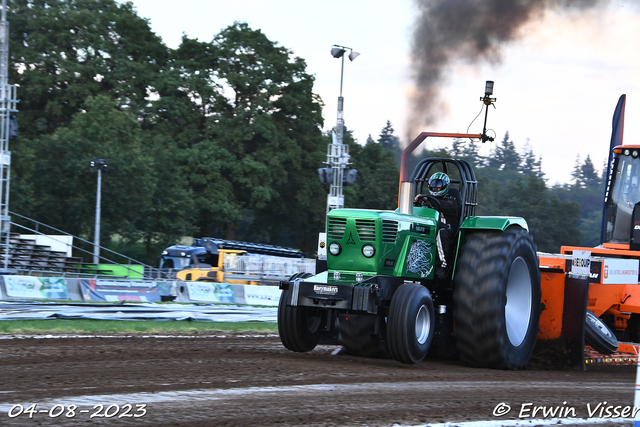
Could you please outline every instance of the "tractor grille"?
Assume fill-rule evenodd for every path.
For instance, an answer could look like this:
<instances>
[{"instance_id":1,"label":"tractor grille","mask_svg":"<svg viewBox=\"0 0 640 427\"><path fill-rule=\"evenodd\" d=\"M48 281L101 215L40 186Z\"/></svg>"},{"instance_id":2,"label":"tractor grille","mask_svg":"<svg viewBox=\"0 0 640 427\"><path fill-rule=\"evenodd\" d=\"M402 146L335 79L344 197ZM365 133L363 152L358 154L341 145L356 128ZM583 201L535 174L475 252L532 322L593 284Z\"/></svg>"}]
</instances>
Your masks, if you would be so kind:
<instances>
[{"instance_id":1,"label":"tractor grille","mask_svg":"<svg viewBox=\"0 0 640 427\"><path fill-rule=\"evenodd\" d=\"M390 220L382 220L382 229L383 237L382 239L383 243L395 243L396 241L398 230L398 222Z\"/></svg>"},{"instance_id":2,"label":"tractor grille","mask_svg":"<svg viewBox=\"0 0 640 427\"><path fill-rule=\"evenodd\" d=\"M328 239L341 240L343 237L346 230L346 226L347 222L346 218L328 218Z\"/></svg>"},{"instance_id":3,"label":"tractor grille","mask_svg":"<svg viewBox=\"0 0 640 427\"><path fill-rule=\"evenodd\" d=\"M363 241L374 242L376 238L375 227L375 220L356 219L356 229L360 240Z\"/></svg>"}]
</instances>

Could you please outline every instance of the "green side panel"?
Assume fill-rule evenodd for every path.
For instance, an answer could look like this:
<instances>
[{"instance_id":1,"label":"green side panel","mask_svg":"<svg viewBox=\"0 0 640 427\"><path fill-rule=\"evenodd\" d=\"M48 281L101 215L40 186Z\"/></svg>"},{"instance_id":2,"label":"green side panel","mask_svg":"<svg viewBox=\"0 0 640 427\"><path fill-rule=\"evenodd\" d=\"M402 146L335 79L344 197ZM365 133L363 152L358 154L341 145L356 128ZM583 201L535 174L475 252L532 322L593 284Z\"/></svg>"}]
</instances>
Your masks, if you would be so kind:
<instances>
[{"instance_id":1,"label":"green side panel","mask_svg":"<svg viewBox=\"0 0 640 427\"><path fill-rule=\"evenodd\" d=\"M435 239L426 239L422 236L408 235L404 241L404 244L398 256L398 262L393 273L394 276L403 277L432 279L434 274L434 269L437 250L437 245Z\"/></svg>"},{"instance_id":2,"label":"green side panel","mask_svg":"<svg viewBox=\"0 0 640 427\"><path fill-rule=\"evenodd\" d=\"M480 230L484 229L489 230L498 230L503 231L510 226L517 225L528 231L528 226L525 220L520 217L498 217L484 216L482 217L467 217L463 222L460 228L462 229L476 229Z\"/></svg>"}]
</instances>

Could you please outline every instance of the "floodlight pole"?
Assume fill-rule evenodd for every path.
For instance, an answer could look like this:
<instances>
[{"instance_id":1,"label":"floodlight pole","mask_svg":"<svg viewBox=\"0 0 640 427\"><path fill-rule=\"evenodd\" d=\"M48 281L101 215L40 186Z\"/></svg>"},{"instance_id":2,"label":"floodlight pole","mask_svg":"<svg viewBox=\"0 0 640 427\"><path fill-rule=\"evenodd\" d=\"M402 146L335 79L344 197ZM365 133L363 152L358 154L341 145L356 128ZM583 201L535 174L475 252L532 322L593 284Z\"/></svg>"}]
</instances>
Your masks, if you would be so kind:
<instances>
[{"instance_id":1,"label":"floodlight pole","mask_svg":"<svg viewBox=\"0 0 640 427\"><path fill-rule=\"evenodd\" d=\"M9 24L6 19L6 0L2 0L2 8L0 24L0 246L2 246L3 270L7 270L9 265L10 245L10 232L9 199L11 153L9 149L9 141L12 136L11 129L11 114L17 112L17 86L8 84L9 64Z\"/></svg>"},{"instance_id":2,"label":"floodlight pole","mask_svg":"<svg viewBox=\"0 0 640 427\"><path fill-rule=\"evenodd\" d=\"M337 122L332 143L328 145L327 161L327 165L333 169L333 179L327 199L327 213L334 209L340 208L344 208L343 184L344 170L349 164L349 146L343 143L344 135L344 117L343 110L344 100L342 95L343 89L344 61L344 54L348 49L350 52L349 57L352 62L359 54L353 51L353 49L343 46L333 45L331 52L333 57L341 59L340 90L338 99L337 114Z\"/></svg>"}]
</instances>

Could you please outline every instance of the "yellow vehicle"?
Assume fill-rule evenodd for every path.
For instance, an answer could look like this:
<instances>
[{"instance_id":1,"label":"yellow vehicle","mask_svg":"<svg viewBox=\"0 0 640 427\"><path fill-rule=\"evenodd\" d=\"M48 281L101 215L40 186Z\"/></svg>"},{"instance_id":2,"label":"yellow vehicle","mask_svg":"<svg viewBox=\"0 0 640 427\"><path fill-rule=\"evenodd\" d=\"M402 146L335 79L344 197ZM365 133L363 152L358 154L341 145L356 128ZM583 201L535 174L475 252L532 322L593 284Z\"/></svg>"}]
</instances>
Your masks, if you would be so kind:
<instances>
[{"instance_id":1,"label":"yellow vehicle","mask_svg":"<svg viewBox=\"0 0 640 427\"><path fill-rule=\"evenodd\" d=\"M181 280L190 281L204 281L243 284L258 284L283 280L298 272L313 272L315 268L315 260L306 259L303 252L296 250L277 246L210 238L194 239L193 246L175 245L165 249L159 259L159 267L168 271L169 275Z\"/></svg>"},{"instance_id":2,"label":"yellow vehicle","mask_svg":"<svg viewBox=\"0 0 640 427\"><path fill-rule=\"evenodd\" d=\"M176 279L187 281L199 281L222 282L242 284L251 284L255 285L260 284L259 280L259 276L255 275L234 273L227 273L224 271L225 261L226 258L246 255L248 252L241 250L231 250L219 249L217 259L218 261L216 265L202 264L196 264L186 269L176 272Z\"/></svg>"}]
</instances>

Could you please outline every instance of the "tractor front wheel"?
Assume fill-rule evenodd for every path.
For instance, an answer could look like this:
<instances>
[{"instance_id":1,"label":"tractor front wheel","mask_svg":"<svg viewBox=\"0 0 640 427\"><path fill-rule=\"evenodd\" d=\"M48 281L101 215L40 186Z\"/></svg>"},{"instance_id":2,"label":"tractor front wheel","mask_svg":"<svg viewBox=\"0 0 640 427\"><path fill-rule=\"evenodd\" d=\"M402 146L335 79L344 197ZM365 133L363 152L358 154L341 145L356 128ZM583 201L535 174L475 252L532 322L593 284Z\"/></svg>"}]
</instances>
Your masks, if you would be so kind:
<instances>
[{"instance_id":1,"label":"tractor front wheel","mask_svg":"<svg viewBox=\"0 0 640 427\"><path fill-rule=\"evenodd\" d=\"M527 365L532 355L537 336L541 295L539 270L535 244L528 231L514 226L502 232L478 232L468 235L457 265L454 282L454 314L457 345L461 359L472 366L505 369L522 369Z\"/></svg>"},{"instance_id":2,"label":"tractor front wheel","mask_svg":"<svg viewBox=\"0 0 640 427\"><path fill-rule=\"evenodd\" d=\"M389 351L394 359L405 364L417 363L423 360L426 355L434 335L435 317L432 298L428 289L418 284L412 283L405 283L399 287L394 294L390 304L387 322L387 334Z\"/></svg>"},{"instance_id":3,"label":"tractor front wheel","mask_svg":"<svg viewBox=\"0 0 640 427\"><path fill-rule=\"evenodd\" d=\"M278 331L282 344L288 349L295 352L307 352L313 350L319 342L322 330L322 313L312 308L293 306L289 305L292 295L291 289L282 291L279 302L277 319L278 323ZM312 276L307 273L299 273L292 276L291 281Z\"/></svg>"}]
</instances>

